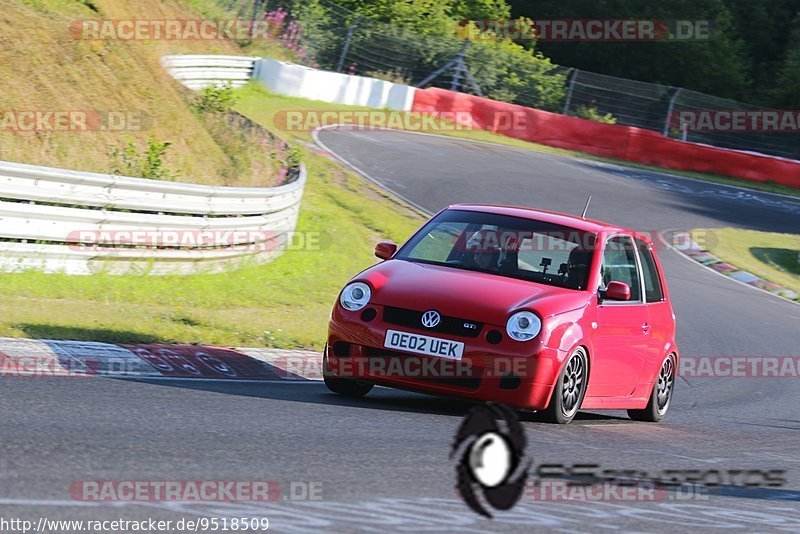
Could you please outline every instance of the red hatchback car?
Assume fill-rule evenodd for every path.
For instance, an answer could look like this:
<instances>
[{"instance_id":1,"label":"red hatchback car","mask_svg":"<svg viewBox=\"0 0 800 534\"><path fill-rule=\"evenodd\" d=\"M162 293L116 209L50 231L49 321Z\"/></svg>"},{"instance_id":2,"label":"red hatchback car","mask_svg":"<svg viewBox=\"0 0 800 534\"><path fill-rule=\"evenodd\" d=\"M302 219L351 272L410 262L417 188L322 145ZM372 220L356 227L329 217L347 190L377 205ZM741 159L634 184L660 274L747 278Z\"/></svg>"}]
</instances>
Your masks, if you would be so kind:
<instances>
[{"instance_id":1,"label":"red hatchback car","mask_svg":"<svg viewBox=\"0 0 800 534\"><path fill-rule=\"evenodd\" d=\"M332 312L323 366L326 386L334 392L355 397L366 395L375 384L429 393L504 403L518 408L541 411L550 422L569 423L580 409L626 409L632 419L657 422L667 413L674 388L679 355L675 342L675 318L663 279L660 263L648 238L630 230L572 216L524 208L477 205L454 205L437 214L398 250L395 244L379 243L375 254L384 261L355 276L344 288Z\"/></svg>"}]
</instances>

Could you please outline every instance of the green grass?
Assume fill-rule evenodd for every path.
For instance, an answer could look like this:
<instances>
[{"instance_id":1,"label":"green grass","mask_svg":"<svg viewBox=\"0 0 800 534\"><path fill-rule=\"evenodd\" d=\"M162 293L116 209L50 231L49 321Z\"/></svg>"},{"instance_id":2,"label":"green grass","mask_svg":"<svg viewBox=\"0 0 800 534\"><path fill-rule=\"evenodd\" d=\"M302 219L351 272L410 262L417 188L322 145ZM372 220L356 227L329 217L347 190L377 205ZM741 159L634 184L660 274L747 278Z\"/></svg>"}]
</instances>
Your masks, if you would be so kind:
<instances>
[{"instance_id":1,"label":"green grass","mask_svg":"<svg viewBox=\"0 0 800 534\"><path fill-rule=\"evenodd\" d=\"M297 231L324 235L322 250L288 252L270 264L245 267L226 274L164 277L95 275L87 277L29 272L2 275L4 297L0 303L0 335L119 342L160 342L205 343L235 346L320 347L324 341L329 313L340 287L353 275L377 261L372 254L375 242L382 240L403 241L421 223L421 217L332 161L310 153L304 153L309 175ZM162 42L144 43L75 41L68 36L69 23L78 18L126 19L144 12L155 18L196 18L199 14L222 16L210 0L169 3L147 0L132 4L115 0L93 0L99 13L82 3L63 0L0 0L0 20L10 28L9 47L0 52L0 97L5 109L139 109L147 112L152 122L148 131L129 133L140 144L149 139L177 142L168 152L169 169L180 172L180 180L215 184L232 183L225 173L234 166L208 129L191 110L177 84L159 67L159 56L170 53L214 53L243 54L269 51L276 43L257 42L244 49L227 42ZM0 159L86 170L107 171L107 146L127 143L129 132L84 134L20 135L0 132ZM244 91L238 108L270 127L266 115L255 111L281 104L262 93ZM38 65L49 65L38 70L33 91L29 77L20 76ZM242 185L256 185L238 175L233 182Z\"/></svg>"},{"instance_id":2,"label":"green grass","mask_svg":"<svg viewBox=\"0 0 800 534\"><path fill-rule=\"evenodd\" d=\"M320 347L324 341L328 316L339 289L353 275L377 261L372 254L375 242L384 239L402 242L420 224L421 218L411 211L379 195L361 179L343 171L335 164L319 156L306 155L309 174L298 227L298 232L319 232L323 235L321 251L290 251L268 265L245 267L225 274L163 277L97 275L84 277L30 272L3 275L3 298L0 302L0 335L16 337L47 337L114 342L138 341L215 344L229 346Z\"/></svg>"},{"instance_id":3,"label":"green grass","mask_svg":"<svg viewBox=\"0 0 800 534\"><path fill-rule=\"evenodd\" d=\"M800 235L762 232L757 231L726 228L725 229L695 230L693 235L702 235L704 245L711 253L730 264L794 291L800 294Z\"/></svg>"},{"instance_id":4,"label":"green grass","mask_svg":"<svg viewBox=\"0 0 800 534\"><path fill-rule=\"evenodd\" d=\"M219 128L213 128L186 104L188 93L160 67L160 57L169 54L193 53L242 55L246 53L234 41L95 41L73 38L69 32L72 22L88 19L128 19L145 17L155 19L195 19L199 16L183 2L104 0L81 1L69 0L0 0L0 21L3 43L0 49L0 110L11 111L83 111L114 112L119 116L129 113L138 120L121 131L113 129L94 129L87 131L13 132L6 125L0 131L0 160L105 173L115 169L112 149L136 144L138 154L144 151L149 141L171 143L164 158L166 168L178 181L219 185L267 186L274 183L279 165L261 165ZM275 42L261 41L254 44L259 52L277 53L280 46ZM191 7L213 4L212 0L191 0ZM250 164L250 172L241 172L246 164Z\"/></svg>"},{"instance_id":5,"label":"green grass","mask_svg":"<svg viewBox=\"0 0 800 534\"><path fill-rule=\"evenodd\" d=\"M340 288L350 277L378 261L373 255L374 245L381 240L404 241L423 221L420 215L330 160L301 149L308 168L308 179L298 225L298 232L319 232L322 236L320 250L287 252L272 263L247 267L224 274L154 277L134 275L119 276L100 274L87 277L29 272L3 275L4 298L0 304L0 335L19 337L48 337L113 342L135 341L216 344L230 346L270 346L286 348L320 348L324 341L329 313ZM260 123L270 127L272 112L283 104L282 99L271 99L259 90L242 90L238 109Z\"/></svg>"}]
</instances>

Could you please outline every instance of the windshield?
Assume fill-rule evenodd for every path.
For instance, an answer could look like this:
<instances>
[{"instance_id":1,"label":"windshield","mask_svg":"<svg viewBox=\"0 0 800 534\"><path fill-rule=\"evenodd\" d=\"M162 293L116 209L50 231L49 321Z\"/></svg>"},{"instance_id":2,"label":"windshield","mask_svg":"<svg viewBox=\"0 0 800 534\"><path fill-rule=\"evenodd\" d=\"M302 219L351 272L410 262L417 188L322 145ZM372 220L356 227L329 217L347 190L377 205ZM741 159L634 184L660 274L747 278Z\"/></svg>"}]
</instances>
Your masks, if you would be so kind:
<instances>
[{"instance_id":1,"label":"windshield","mask_svg":"<svg viewBox=\"0 0 800 534\"><path fill-rule=\"evenodd\" d=\"M430 222L399 251L395 258L408 261L446 266L574 289L586 289L596 235L571 228L523 218L454 209L445 211Z\"/></svg>"}]
</instances>

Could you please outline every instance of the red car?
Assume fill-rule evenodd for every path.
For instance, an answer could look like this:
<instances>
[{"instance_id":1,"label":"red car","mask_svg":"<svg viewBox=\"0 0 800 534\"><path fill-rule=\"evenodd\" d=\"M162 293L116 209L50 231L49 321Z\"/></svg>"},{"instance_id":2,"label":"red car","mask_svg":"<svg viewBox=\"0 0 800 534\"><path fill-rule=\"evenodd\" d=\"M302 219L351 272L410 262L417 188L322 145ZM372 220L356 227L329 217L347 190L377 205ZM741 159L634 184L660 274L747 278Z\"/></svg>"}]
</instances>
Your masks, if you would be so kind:
<instances>
[{"instance_id":1,"label":"red car","mask_svg":"<svg viewBox=\"0 0 800 534\"><path fill-rule=\"evenodd\" d=\"M365 396L375 384L429 393L504 403L518 408L539 411L551 422L569 423L580 409L626 409L632 419L659 422L668 410L675 382L679 355L675 342L675 319L654 246L646 236L616 226L572 216L524 208L477 205L453 205L436 215L399 249L393 243L378 243L375 254L384 261L355 276L341 293L331 317L323 367L326 386L334 392L353 397Z\"/></svg>"}]
</instances>

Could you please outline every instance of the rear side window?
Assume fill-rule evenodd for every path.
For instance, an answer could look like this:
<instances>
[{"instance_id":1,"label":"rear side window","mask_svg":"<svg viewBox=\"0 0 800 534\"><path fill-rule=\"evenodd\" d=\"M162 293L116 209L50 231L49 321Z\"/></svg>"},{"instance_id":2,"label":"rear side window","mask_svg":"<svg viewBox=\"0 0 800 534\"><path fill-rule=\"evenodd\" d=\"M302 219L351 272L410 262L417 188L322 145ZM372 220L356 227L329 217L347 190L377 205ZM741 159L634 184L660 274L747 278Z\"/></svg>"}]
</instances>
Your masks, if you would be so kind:
<instances>
[{"instance_id":1,"label":"rear side window","mask_svg":"<svg viewBox=\"0 0 800 534\"><path fill-rule=\"evenodd\" d=\"M618 236L608 240L604 251L602 272L603 276L603 287L607 287L611 281L623 282L629 286L631 294L630 302L641 301L639 274L636 261L636 253L632 239L627 236Z\"/></svg>"},{"instance_id":2,"label":"rear side window","mask_svg":"<svg viewBox=\"0 0 800 534\"><path fill-rule=\"evenodd\" d=\"M663 293L661 279L650 247L643 241L638 239L636 241L641 261L645 286L646 302L659 302L663 300Z\"/></svg>"}]
</instances>

